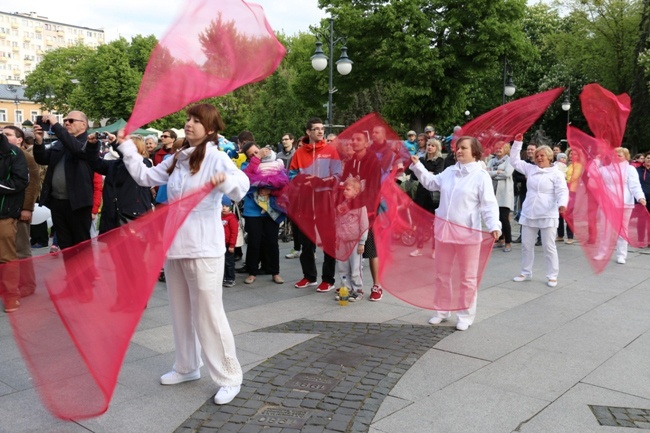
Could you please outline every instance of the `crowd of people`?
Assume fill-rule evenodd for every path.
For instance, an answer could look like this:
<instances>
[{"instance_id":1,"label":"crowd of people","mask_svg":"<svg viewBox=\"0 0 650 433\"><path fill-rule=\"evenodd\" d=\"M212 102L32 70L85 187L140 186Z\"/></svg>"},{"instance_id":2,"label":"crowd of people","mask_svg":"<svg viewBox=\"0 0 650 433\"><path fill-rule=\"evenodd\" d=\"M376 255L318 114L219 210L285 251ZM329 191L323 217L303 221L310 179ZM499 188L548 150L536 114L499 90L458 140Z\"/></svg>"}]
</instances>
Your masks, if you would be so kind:
<instances>
[{"instance_id":1,"label":"crowd of people","mask_svg":"<svg viewBox=\"0 0 650 433\"><path fill-rule=\"evenodd\" d=\"M203 361L218 389L214 399L216 405L230 402L239 392L243 376L222 302L223 288L236 285L236 272L246 272L243 284L254 284L260 275L269 274L273 283L282 284L279 235L283 229L292 234L294 244L286 259L300 258L303 278L293 285L300 290L312 287L322 294L336 289L336 283L347 286L350 302L364 299L363 259L367 257L372 279L368 300L380 301L384 293L378 278L380 267L372 224L382 210L379 200L380 185L392 174L416 204L436 217L433 232L436 281L449 280L449 262L459 263L463 270L459 290L473 294L467 308L457 312L457 330L466 331L475 320L477 301L479 243L449 238L447 223L478 230L485 226L494 239L494 247L510 254L513 243L521 242L521 270L515 282L531 281L535 244L542 246L546 264L546 283L550 288L558 285L559 260L556 242L575 243L574 235L563 218L584 168L572 160L572 150L529 143L522 158L523 137L495 144L493 155L485 155L479 139L457 136L459 127L448 137L437 136L431 125L422 132L408 131L406 141L388 140L385 126L351 134L346 147L338 146L335 134L326 135L322 119L310 118L300 138L285 132L277 149L257 143L252 131L243 131L231 141L219 134L226 128L216 107L199 103L188 108L183 139L169 128L160 135L88 134L88 119L81 111L71 111L60 124L54 114L43 117L56 141L45 147L45 131L37 124L31 132L7 125L0 137L0 195L4 195L0 215L0 264L31 256L31 247L46 247L48 242L34 225L30 243L30 221L37 202L50 209L57 246L63 250L90 239L93 223L99 218L98 233L103 234L142 216L160 204L177 201L185 192L211 182L215 187L183 223L167 255L160 281L166 281L170 301L176 356L171 370L159 379L164 386L199 379ZM625 207L639 202L650 209L650 153L636 155L631 163L627 149L617 148L617 155L625 176ZM4 284L10 290L3 307L8 314L19 309L21 297L33 293L35 287L19 287L17 274ZM411 257L423 256L426 234L419 229ZM621 238L616 247L617 263L625 264L628 244ZM450 318L450 311L436 311L429 323L436 325ZM521 224L521 236L513 241L512 218ZM316 258L319 247L324 255L319 284ZM245 263L236 270L235 263L243 258ZM295 188L287 200L287 187Z\"/></svg>"}]
</instances>

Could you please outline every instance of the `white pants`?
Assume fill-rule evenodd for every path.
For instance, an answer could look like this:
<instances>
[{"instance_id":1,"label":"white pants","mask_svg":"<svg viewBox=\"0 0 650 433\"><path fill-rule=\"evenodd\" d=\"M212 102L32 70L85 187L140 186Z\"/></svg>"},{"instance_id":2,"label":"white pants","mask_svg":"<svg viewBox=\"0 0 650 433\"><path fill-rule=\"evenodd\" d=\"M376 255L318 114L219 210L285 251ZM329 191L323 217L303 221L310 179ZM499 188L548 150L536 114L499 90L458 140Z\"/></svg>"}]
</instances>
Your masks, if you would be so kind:
<instances>
[{"instance_id":1,"label":"white pants","mask_svg":"<svg viewBox=\"0 0 650 433\"><path fill-rule=\"evenodd\" d=\"M627 259L628 251L628 243L624 238L619 236L617 240L616 247L616 258L619 259Z\"/></svg>"},{"instance_id":2,"label":"white pants","mask_svg":"<svg viewBox=\"0 0 650 433\"><path fill-rule=\"evenodd\" d=\"M174 369L180 373L189 373L201 368L201 350L212 380L219 386L239 386L243 379L242 369L237 359L234 338L225 313L222 300L222 287L224 264L224 256L217 258L177 259L167 259L165 266L165 272L172 317L173 332L176 351Z\"/></svg>"},{"instance_id":3,"label":"white pants","mask_svg":"<svg viewBox=\"0 0 650 433\"><path fill-rule=\"evenodd\" d=\"M457 323L466 323L471 326L474 320L475 320L477 308L477 303L478 291L477 294L469 308L465 310L459 310L455 312L457 316ZM439 317L445 319L450 318L452 312L446 311L434 311L433 317Z\"/></svg>"},{"instance_id":4,"label":"white pants","mask_svg":"<svg viewBox=\"0 0 650 433\"><path fill-rule=\"evenodd\" d=\"M555 241L557 234L557 227L551 227L541 228L526 226L521 226L522 244L521 275L532 277L532 270L534 259L534 249L538 230L540 231L541 237L542 247L544 251L546 266L546 277L550 280L556 280L559 272L559 260Z\"/></svg>"}]
</instances>

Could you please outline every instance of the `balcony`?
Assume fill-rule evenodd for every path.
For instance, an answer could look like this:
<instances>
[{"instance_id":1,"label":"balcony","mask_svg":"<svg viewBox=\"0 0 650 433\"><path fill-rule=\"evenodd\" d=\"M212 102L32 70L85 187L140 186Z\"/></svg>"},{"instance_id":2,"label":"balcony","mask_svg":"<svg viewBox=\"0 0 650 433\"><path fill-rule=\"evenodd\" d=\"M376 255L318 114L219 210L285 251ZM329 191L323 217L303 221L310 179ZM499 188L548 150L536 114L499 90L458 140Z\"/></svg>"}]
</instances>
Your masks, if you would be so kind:
<instances>
[{"instance_id":1,"label":"balcony","mask_svg":"<svg viewBox=\"0 0 650 433\"><path fill-rule=\"evenodd\" d=\"M34 28L35 32L41 33L43 30L43 28L41 27L36 27Z\"/></svg>"}]
</instances>

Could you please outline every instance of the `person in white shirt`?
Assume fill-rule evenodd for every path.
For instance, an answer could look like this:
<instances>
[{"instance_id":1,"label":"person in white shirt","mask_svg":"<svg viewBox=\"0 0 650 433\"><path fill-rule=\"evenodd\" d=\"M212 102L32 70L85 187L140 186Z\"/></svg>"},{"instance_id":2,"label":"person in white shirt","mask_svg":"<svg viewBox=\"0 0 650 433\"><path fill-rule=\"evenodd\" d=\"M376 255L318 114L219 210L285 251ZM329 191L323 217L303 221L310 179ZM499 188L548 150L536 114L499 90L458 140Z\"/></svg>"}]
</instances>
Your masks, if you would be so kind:
<instances>
[{"instance_id":1,"label":"person in white shirt","mask_svg":"<svg viewBox=\"0 0 650 433\"><path fill-rule=\"evenodd\" d=\"M534 153L534 165L521 160L520 155L522 144L522 135L518 134L513 144L511 152L511 163L517 170L525 175L527 190L526 199L523 204L519 221L522 232L522 250L521 273L512 280L516 282L528 281L532 279L532 268L534 260L534 250L537 234L540 230L542 245L546 260L547 286L556 288L559 271L559 260L555 242L559 220L559 215L565 212L569 196L565 176L556 166L552 165L553 157L553 150L548 146L544 145L537 148Z\"/></svg>"},{"instance_id":2,"label":"person in white shirt","mask_svg":"<svg viewBox=\"0 0 650 433\"><path fill-rule=\"evenodd\" d=\"M436 212L434 228L435 250L440 254L462 251L454 263L462 268L460 272L462 280L457 290L473 291L476 295L468 309L455 312L458 318L456 329L463 331L468 329L474 321L476 313L480 249L481 245L481 217L495 241L501 236L501 226L498 206L490 176L479 163L483 153L481 143L475 137L460 137L456 144L456 164L448 168L438 175L434 175L428 171L415 155L411 157L411 169L423 187L430 191L440 191L440 204ZM445 266L439 255L435 262L436 286L451 279L451 270L449 266ZM429 320L430 324L436 325L450 318L450 311L436 311L434 316ZM458 230L458 226L474 229L474 231Z\"/></svg>"},{"instance_id":3,"label":"person in white shirt","mask_svg":"<svg viewBox=\"0 0 650 433\"><path fill-rule=\"evenodd\" d=\"M175 155L150 168L142 164L142 157L131 140L124 141L124 132L120 131L119 139L124 161L130 174L139 185L148 186L167 185L169 202L173 202L210 182L216 186L191 212L177 232L169 250L164 268L171 310L176 352L174 365L171 371L160 377L162 385L173 385L200 378L201 352L213 381L220 387L214 398L215 404L227 404L239 393L243 377L241 367L236 355L234 338L223 307L222 289L225 255L224 231L220 219L222 196L226 195L233 201L240 201L249 189L249 179L218 146L218 132L225 128L218 110L209 104L196 104L187 109L184 145ZM168 220L174 221L173 214Z\"/></svg>"}]
</instances>

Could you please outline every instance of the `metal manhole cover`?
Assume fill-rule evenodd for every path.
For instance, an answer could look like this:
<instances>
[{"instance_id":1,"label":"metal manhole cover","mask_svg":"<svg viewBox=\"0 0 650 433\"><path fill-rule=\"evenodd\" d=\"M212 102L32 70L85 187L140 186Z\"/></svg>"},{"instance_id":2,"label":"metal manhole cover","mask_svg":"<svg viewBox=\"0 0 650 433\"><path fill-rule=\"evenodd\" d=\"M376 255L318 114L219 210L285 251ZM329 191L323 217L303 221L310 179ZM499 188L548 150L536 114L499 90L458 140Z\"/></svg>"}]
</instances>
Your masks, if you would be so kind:
<instances>
[{"instance_id":1,"label":"metal manhole cover","mask_svg":"<svg viewBox=\"0 0 650 433\"><path fill-rule=\"evenodd\" d=\"M329 393L339 382L340 380L322 375L309 374L305 373L301 373L296 375L284 384L285 387L312 392L319 392L325 394Z\"/></svg>"},{"instance_id":2,"label":"metal manhole cover","mask_svg":"<svg viewBox=\"0 0 650 433\"><path fill-rule=\"evenodd\" d=\"M368 357L364 354L352 352L347 352L339 350L334 350L336 351L332 351L319 360L330 364L340 365L348 367L356 367L361 364Z\"/></svg>"},{"instance_id":3,"label":"metal manhole cover","mask_svg":"<svg viewBox=\"0 0 650 433\"><path fill-rule=\"evenodd\" d=\"M274 427L291 428L293 429L302 428L307 420L312 414L310 411L299 409L294 409L279 407L270 407L266 406L259 411L248 421L251 424Z\"/></svg>"}]
</instances>

